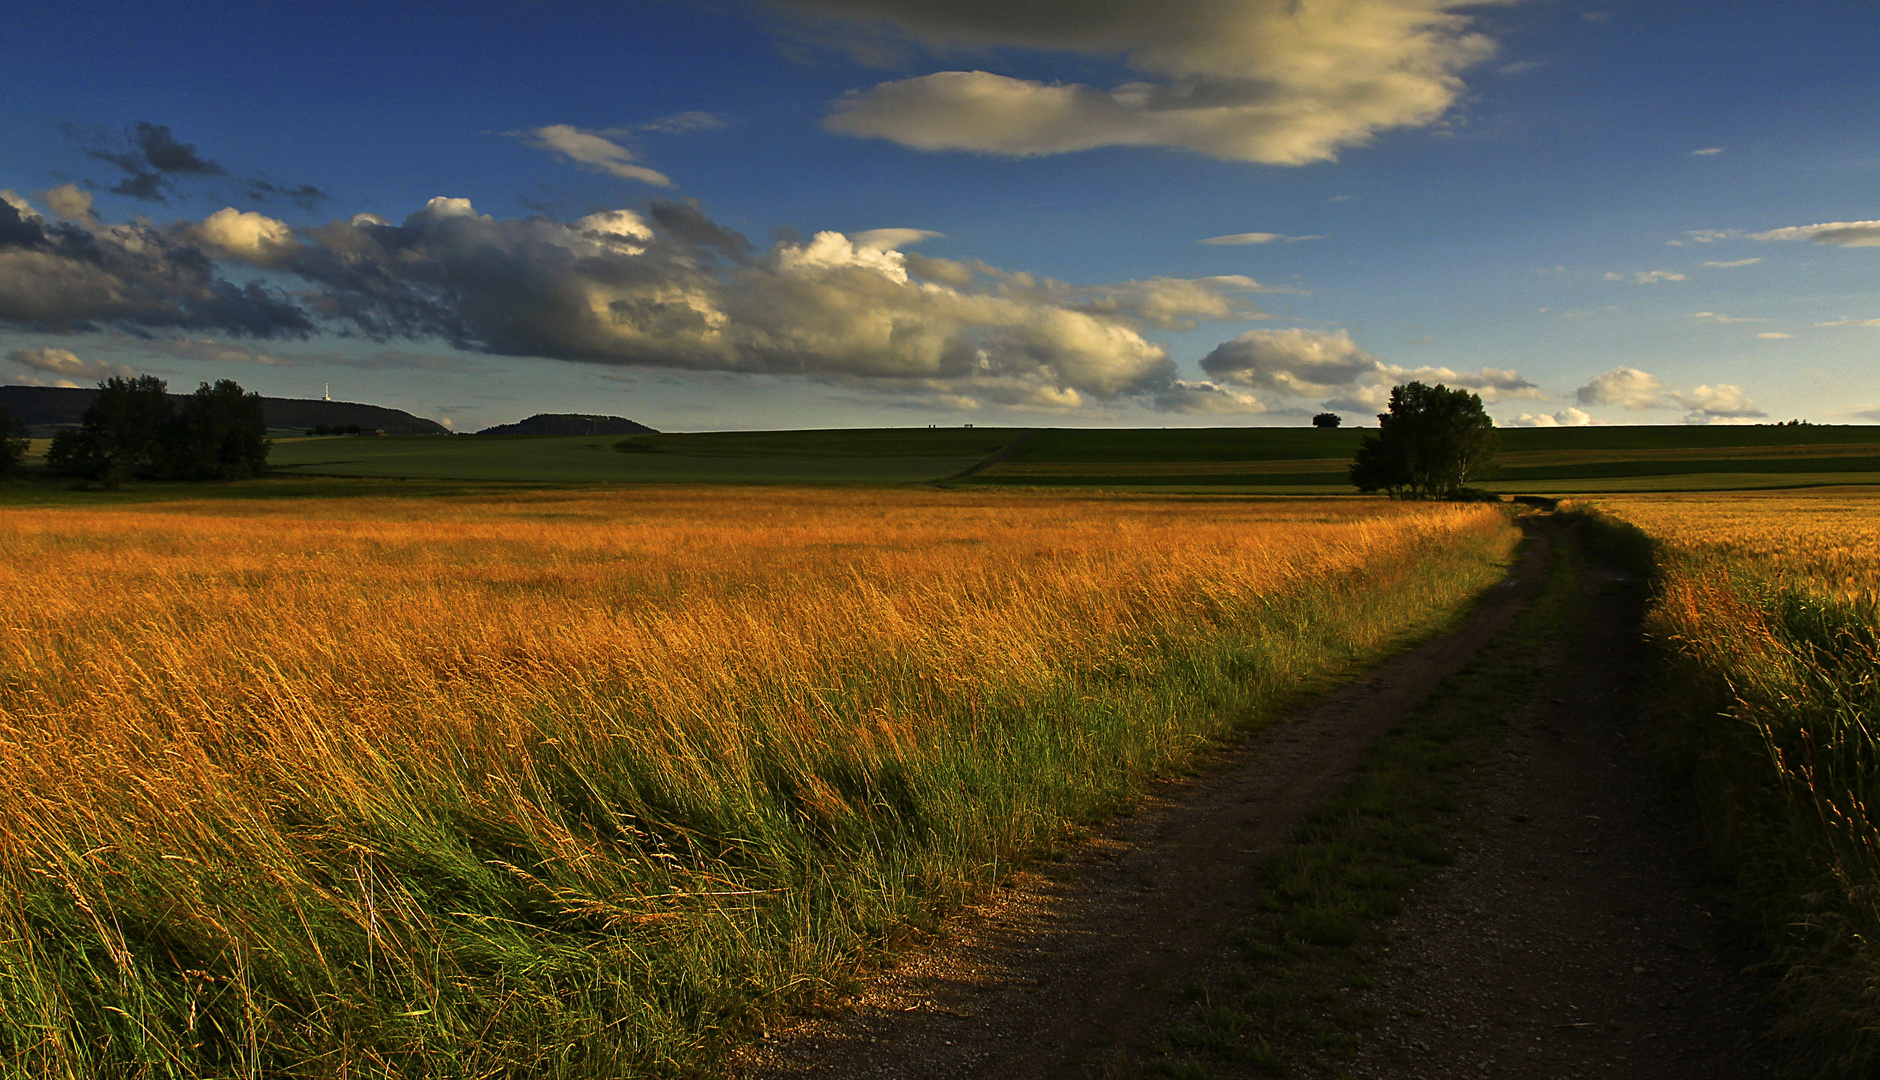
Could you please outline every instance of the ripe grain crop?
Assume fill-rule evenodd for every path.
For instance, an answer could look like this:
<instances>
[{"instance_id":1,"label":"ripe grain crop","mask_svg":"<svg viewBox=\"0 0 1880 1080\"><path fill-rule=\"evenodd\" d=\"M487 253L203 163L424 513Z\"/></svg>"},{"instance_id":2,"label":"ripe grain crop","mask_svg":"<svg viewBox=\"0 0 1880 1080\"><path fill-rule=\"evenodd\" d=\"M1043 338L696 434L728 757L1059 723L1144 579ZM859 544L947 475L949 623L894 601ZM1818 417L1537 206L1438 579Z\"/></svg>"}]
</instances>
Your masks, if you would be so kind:
<instances>
[{"instance_id":1,"label":"ripe grain crop","mask_svg":"<svg viewBox=\"0 0 1880 1080\"><path fill-rule=\"evenodd\" d=\"M6 1076L583 1077L696 1074L778 1012L837 993L870 958L1000 875L1312 688L1445 619L1500 573L1515 540L1501 514L1477 507L890 491L672 488L478 497L372 498L0 510L0 926L0 1066Z\"/></svg>"},{"instance_id":2,"label":"ripe grain crop","mask_svg":"<svg viewBox=\"0 0 1880 1080\"><path fill-rule=\"evenodd\" d=\"M1646 625L1667 659L1668 684L1661 711L1671 757L1690 771L1720 853L1736 872L1744 906L1762 920L1774 959L1782 968L1787 1007L1781 1026L1815 1075L1871 1075L1880 1059L1880 762L1880 492L1850 490L1807 494L1601 498L1598 509L1618 520L1650 555L1657 593Z\"/></svg>"}]
</instances>

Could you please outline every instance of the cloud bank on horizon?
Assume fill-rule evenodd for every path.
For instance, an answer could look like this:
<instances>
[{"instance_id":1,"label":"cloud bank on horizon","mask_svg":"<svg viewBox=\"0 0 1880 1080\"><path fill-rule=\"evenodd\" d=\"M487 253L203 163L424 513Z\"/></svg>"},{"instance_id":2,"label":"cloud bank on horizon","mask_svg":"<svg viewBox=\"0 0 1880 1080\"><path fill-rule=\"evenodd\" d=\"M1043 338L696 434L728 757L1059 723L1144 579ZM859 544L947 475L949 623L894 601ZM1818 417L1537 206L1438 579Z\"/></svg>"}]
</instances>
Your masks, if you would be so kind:
<instances>
[{"instance_id":1,"label":"cloud bank on horizon","mask_svg":"<svg viewBox=\"0 0 1880 1080\"><path fill-rule=\"evenodd\" d=\"M1274 289L1241 275L1140 280L1078 286L977 261L929 257L905 249L940 235L930 229L888 228L778 240L765 251L687 202L655 201L645 214L627 208L598 212L566 224L543 217L501 219L477 212L467 199L438 196L397 224L367 213L299 229L260 213L226 207L199 221L103 223L88 193L69 183L41 194L51 216L16 194L0 191L0 324L62 334L114 327L138 333L211 331L257 339L304 339L320 334L442 340L461 350L596 364L799 377L927 398L961 410L996 406L1062 412L1123 400L1157 412L1227 417L1263 415L1307 400L1344 413L1372 413L1387 404L1391 386L1414 379L1470 389L1488 402L1549 397L1538 384L1513 370L1399 365L1367 353L1343 330L1253 329L1220 344L1199 361L1207 380L1185 380L1151 331L1190 331L1204 322L1269 319L1251 298ZM1676 392L1636 367L1597 376L1572 394L1578 406L1685 410L1685 423L1746 422L1767 417L1740 386L1719 383ZM131 370L59 349L11 350L12 363L67 385ZM1571 426L1597 422L1583 408L1519 414L1515 426ZM1851 224L1773 230L1756 238L1841 237ZM1693 318L1722 325L1767 321L1700 311ZM237 285L230 267L262 275ZM162 347L187 355L187 338ZM1851 318L1820 326L1880 324Z\"/></svg>"},{"instance_id":2,"label":"cloud bank on horizon","mask_svg":"<svg viewBox=\"0 0 1880 1080\"><path fill-rule=\"evenodd\" d=\"M894 228L778 241L765 251L686 202L654 202L646 214L619 208L564 223L545 218L503 219L478 213L466 199L438 197L397 225L367 213L301 230L256 212L225 208L198 222L101 224L71 191L56 190L46 202L68 211L61 222L11 192L0 203L0 322L41 331L213 331L254 338L307 338L319 332L446 341L461 350L612 365L766 374L843 381L869 388L932 395L964 409L990 404L1062 410L1139 394L1167 411L1186 409L1166 347L1145 337L1146 330L1192 330L1200 321L1265 319L1251 299L1266 289L1250 277L1159 278L1080 287L979 262L926 257L900 249L936 235L928 230ZM1214 412L1218 402L1245 397L1202 393L1195 407ZM268 280L230 281L229 268L259 272Z\"/></svg>"}]
</instances>

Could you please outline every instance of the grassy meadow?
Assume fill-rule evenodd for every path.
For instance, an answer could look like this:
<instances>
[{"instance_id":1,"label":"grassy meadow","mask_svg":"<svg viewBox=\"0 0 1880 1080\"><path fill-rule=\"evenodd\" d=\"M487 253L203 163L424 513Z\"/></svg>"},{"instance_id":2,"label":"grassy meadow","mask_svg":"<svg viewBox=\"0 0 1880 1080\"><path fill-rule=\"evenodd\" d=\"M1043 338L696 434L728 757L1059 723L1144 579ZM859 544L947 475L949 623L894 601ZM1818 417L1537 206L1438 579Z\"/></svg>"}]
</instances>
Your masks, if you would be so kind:
<instances>
[{"instance_id":1,"label":"grassy meadow","mask_svg":"<svg viewBox=\"0 0 1880 1080\"><path fill-rule=\"evenodd\" d=\"M275 440L272 460L279 475L564 484L605 482L730 483L946 483L984 487L1077 488L1152 493L1330 495L1354 493L1345 475L1365 429L1284 428L1094 429L933 428L675 433L628 437L592 436L325 437ZM1504 495L1781 489L1880 482L1880 426L1664 426L1504 429L1500 477L1482 486ZM1009 447L1009 457L967 476Z\"/></svg>"},{"instance_id":2,"label":"grassy meadow","mask_svg":"<svg viewBox=\"0 0 1880 1080\"><path fill-rule=\"evenodd\" d=\"M1219 500L986 491L651 486L551 492L0 507L5 634L0 650L0 1075L23 1077L582 1077L699 1075L772 1016L840 991L863 965L1020 859L1040 854L1210 748L1400 643L1438 629L1503 572L1518 534L1495 509L1358 500Z\"/></svg>"},{"instance_id":3,"label":"grassy meadow","mask_svg":"<svg viewBox=\"0 0 1880 1080\"><path fill-rule=\"evenodd\" d=\"M1880 727L1880 490L1850 489L1815 493L1736 495L1727 500L1692 496L1639 496L1598 500L1599 523L1653 570L1656 596L1646 627L1668 660L1670 682L1662 703L1668 756L1690 774L1707 812L1713 841L1736 873L1745 907L1762 921L1782 977L1788 1008L1783 1023L1816 1075L1871 1076L1880 1062Z\"/></svg>"},{"instance_id":4,"label":"grassy meadow","mask_svg":"<svg viewBox=\"0 0 1880 1080\"><path fill-rule=\"evenodd\" d=\"M938 481L968 471L1024 433L1014 429L923 429L678 433L647 436L504 436L314 437L275 440L270 463L283 475L558 483L631 482L698 483L898 483Z\"/></svg>"},{"instance_id":5,"label":"grassy meadow","mask_svg":"<svg viewBox=\"0 0 1880 1080\"><path fill-rule=\"evenodd\" d=\"M1707 427L1671 425L1501 430L1500 476L1480 486L1501 494L1534 494L1783 488L1880 482L1880 426L1812 426L1760 425ZM1026 486L1091 486L1117 490L1327 495L1352 492L1346 473L1365 429L1224 428L1216 429L1110 431L1052 429L1038 433L1004 461L972 478L974 484Z\"/></svg>"}]
</instances>

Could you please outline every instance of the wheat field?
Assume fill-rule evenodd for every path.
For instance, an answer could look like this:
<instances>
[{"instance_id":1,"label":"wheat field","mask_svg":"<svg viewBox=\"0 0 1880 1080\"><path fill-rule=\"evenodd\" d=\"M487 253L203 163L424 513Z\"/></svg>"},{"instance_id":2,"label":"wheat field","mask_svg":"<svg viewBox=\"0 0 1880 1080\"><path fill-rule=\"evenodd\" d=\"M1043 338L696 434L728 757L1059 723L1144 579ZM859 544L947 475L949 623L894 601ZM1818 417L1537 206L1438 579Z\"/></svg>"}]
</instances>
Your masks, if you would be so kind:
<instances>
[{"instance_id":1,"label":"wheat field","mask_svg":"<svg viewBox=\"0 0 1880 1080\"><path fill-rule=\"evenodd\" d=\"M835 992L885 944L1207 749L1398 641L1434 629L1503 571L1516 534L1493 509L1354 501L1276 502L826 489L665 488L462 497L325 499L1 510L0 645L0 1058L8 1076L604 1076L696 1074L774 1013Z\"/></svg>"},{"instance_id":2,"label":"wheat field","mask_svg":"<svg viewBox=\"0 0 1880 1080\"><path fill-rule=\"evenodd\" d=\"M1711 494L1600 497L1598 507L1632 524L1665 545L1687 566L1707 564L1716 570L1752 573L1765 579L1792 582L1823 594L1854 601L1880 596L1880 489L1852 488L1797 493L1738 492L1722 498Z\"/></svg>"}]
</instances>

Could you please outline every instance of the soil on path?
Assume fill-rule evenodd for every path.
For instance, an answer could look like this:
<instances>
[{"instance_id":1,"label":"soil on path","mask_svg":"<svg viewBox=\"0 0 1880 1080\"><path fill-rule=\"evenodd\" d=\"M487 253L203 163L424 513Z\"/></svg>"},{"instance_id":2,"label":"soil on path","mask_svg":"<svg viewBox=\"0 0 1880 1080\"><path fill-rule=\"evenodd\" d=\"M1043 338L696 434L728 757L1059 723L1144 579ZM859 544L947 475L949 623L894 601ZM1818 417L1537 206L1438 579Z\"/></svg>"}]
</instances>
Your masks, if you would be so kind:
<instances>
[{"instance_id":1,"label":"soil on path","mask_svg":"<svg viewBox=\"0 0 1880 1080\"><path fill-rule=\"evenodd\" d=\"M1369 998L1387 1017L1354 1064L1354 1075L1379 1080L1473 1076L1732 1079L1775 1075L1776 1048L1755 1036L1768 1028L1772 986L1750 974L1752 932L1730 919L1727 892L1712 870L1689 804L1667 789L1651 753L1643 698L1637 586L1621 570L1594 564L1584 576L1590 610L1584 635L1567 656L1557 691L1515 725L1487 801L1485 827L1461 858L1392 924L1398 939Z\"/></svg>"},{"instance_id":2,"label":"soil on path","mask_svg":"<svg viewBox=\"0 0 1880 1080\"><path fill-rule=\"evenodd\" d=\"M1352 1067L1367 1077L1539 1076L1764 1077L1765 1054L1746 1038L1758 998L1705 878L1693 823L1665 802L1628 726L1636 604L1608 572L1586 645L1563 657L1566 692L1518 723L1481 841L1396 921L1400 940L1371 995L1387 1018ZM1094 1077L1140 1051L1189 1006L1182 991L1225 971L1263 860L1282 849L1294 825L1353 778L1365 749L1515 618L1538 583L1552 529L1530 527L1531 543L1520 571L1490 593L1466 627L1419 647L1320 700L1297 720L1270 727L1190 780L1169 785L1059 863L1018 874L980 904L949 920L945 937L913 950L837 1011L789 1022L733 1062L731 1073L752 1080L793 1078Z\"/></svg>"}]
</instances>

